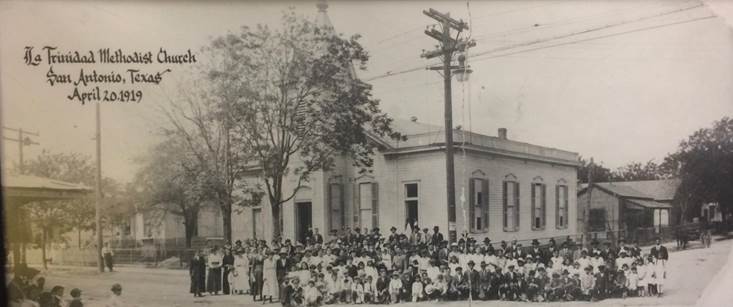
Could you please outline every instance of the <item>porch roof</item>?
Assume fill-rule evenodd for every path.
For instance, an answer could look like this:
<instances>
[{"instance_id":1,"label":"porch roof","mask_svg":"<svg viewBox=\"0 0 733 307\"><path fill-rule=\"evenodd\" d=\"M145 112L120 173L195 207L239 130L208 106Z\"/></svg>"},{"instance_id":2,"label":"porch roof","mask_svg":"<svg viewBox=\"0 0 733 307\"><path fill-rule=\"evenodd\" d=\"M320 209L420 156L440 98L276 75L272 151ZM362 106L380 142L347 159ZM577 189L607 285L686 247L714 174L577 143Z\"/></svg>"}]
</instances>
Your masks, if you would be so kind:
<instances>
[{"instance_id":1,"label":"porch roof","mask_svg":"<svg viewBox=\"0 0 733 307\"><path fill-rule=\"evenodd\" d=\"M631 209L670 209L673 207L669 204L653 200L641 199L627 199L627 206Z\"/></svg>"},{"instance_id":2,"label":"porch roof","mask_svg":"<svg viewBox=\"0 0 733 307\"><path fill-rule=\"evenodd\" d=\"M25 175L9 174L3 174L2 183L3 193L6 201L16 204L21 204L36 201L72 199L82 198L93 192L93 189L82 185L41 177Z\"/></svg>"}]
</instances>

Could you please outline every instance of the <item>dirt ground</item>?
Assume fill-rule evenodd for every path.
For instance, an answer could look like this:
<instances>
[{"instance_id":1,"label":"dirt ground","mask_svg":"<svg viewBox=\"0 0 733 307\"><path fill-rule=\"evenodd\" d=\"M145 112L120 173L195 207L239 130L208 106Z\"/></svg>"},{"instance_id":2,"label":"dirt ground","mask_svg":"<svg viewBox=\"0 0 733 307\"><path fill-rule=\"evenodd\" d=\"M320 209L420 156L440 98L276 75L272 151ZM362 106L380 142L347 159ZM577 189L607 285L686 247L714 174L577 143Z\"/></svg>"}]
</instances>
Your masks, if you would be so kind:
<instances>
[{"instance_id":1,"label":"dirt ground","mask_svg":"<svg viewBox=\"0 0 733 307\"><path fill-rule=\"evenodd\" d=\"M123 267L112 273L98 273L92 268L55 267L46 272L48 286L61 285L65 286L67 293L73 288L82 289L85 306L103 306L112 284L119 283L123 286L123 299L132 306L201 306L208 305L231 306L248 306L263 305L259 302L253 302L250 296L216 296L197 298L188 293L189 287L188 272L183 270L152 269L129 267ZM667 278L664 297L659 298L655 297L616 299L610 299L594 303L584 302L538 303L528 305L547 306L689 306L694 305L704 289L726 262L733 240L727 239L714 242L713 246L708 249L701 248L699 244L694 244L691 249L676 251L672 247L667 270ZM448 307L469 306L468 302L457 302L425 303L404 303L398 305L407 307L440 305ZM473 302L471 306L523 306L527 303L495 301ZM267 304L272 307L280 304Z\"/></svg>"}]
</instances>

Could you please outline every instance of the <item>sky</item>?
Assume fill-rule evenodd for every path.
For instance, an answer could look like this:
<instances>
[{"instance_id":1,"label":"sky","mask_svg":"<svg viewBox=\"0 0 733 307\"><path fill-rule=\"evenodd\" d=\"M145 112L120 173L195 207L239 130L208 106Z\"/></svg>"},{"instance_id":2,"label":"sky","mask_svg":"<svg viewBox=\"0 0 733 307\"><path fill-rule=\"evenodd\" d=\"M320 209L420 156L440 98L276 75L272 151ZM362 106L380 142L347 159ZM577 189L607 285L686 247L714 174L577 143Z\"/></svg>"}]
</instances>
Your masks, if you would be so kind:
<instances>
[{"instance_id":1,"label":"sky","mask_svg":"<svg viewBox=\"0 0 733 307\"><path fill-rule=\"evenodd\" d=\"M347 35L358 34L371 57L366 71L358 71L359 76L373 85L373 93L384 111L397 118L417 117L420 122L443 125L443 99L442 76L422 68L433 63L420 57L421 51L433 49L436 42L422 31L434 21L421 13L430 7L468 22L470 30L461 34L476 40L476 46L468 51L468 62L473 71L469 82L453 82L454 124L479 133L494 135L499 127L507 128L509 139L576 152L614 169L631 161L660 161L691 133L733 113L733 37L731 26L733 5L728 1L485 1L329 1L328 15L337 32ZM134 1L102 2L24 2L0 1L0 116L3 126L39 132L38 145L25 147L25 159L31 159L45 149L54 152L76 152L94 156L94 106L66 100L71 88L46 84L47 65L29 66L23 63L24 46L56 46L69 51L105 48L156 51L162 47L175 52L198 51L214 37L261 23L277 27L282 11L290 7L310 19L316 16L315 2L153 2ZM130 181L138 167L134 160L160 139L157 132L165 122L158 109L175 97L177 85L191 75L186 65L166 65L148 69L172 69L159 86L143 86L144 100L139 103L103 103L102 108L102 154L103 174L123 182ZM17 162L17 144L4 142L4 163ZM98 70L121 70L119 66L97 65ZM73 72L72 65L54 68ZM16 136L4 130L5 136Z\"/></svg>"}]
</instances>

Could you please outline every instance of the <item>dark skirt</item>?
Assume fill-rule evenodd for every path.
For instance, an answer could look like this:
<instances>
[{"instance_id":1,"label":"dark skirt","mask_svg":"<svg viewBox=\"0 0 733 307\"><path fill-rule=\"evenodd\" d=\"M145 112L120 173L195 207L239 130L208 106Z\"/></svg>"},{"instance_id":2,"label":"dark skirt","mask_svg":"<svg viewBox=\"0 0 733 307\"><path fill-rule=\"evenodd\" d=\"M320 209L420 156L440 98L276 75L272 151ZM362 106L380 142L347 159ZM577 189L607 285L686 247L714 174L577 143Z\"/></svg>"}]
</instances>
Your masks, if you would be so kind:
<instances>
[{"instance_id":1,"label":"dark skirt","mask_svg":"<svg viewBox=\"0 0 733 307\"><path fill-rule=\"evenodd\" d=\"M223 270L223 280L222 289L224 294L230 294L230 286L229 281L230 277L234 277L230 275L232 271L233 270L226 268L224 269Z\"/></svg>"},{"instance_id":2,"label":"dark skirt","mask_svg":"<svg viewBox=\"0 0 733 307\"><path fill-rule=\"evenodd\" d=\"M202 271L195 271L191 276L191 280L190 293L196 294L200 294L201 293L206 292L206 280L205 271L201 270Z\"/></svg>"},{"instance_id":3,"label":"dark skirt","mask_svg":"<svg viewBox=\"0 0 733 307\"><path fill-rule=\"evenodd\" d=\"M222 285L222 269L220 268L210 268L208 272L207 282L206 284L206 288L208 292L217 292L222 290L221 283Z\"/></svg>"}]
</instances>

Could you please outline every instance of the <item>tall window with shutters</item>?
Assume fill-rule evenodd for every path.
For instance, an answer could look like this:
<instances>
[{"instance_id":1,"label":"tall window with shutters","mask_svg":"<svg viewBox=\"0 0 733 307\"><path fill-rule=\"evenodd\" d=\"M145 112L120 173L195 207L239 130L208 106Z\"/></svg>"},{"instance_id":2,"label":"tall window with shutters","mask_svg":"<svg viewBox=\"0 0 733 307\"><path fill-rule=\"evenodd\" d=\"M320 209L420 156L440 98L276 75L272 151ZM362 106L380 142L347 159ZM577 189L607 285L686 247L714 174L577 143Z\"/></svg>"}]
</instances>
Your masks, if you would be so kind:
<instances>
[{"instance_id":1,"label":"tall window with shutters","mask_svg":"<svg viewBox=\"0 0 733 307\"><path fill-rule=\"evenodd\" d=\"M378 185L375 181L371 183L359 183L359 225L363 228L373 229L374 227L378 227Z\"/></svg>"},{"instance_id":2,"label":"tall window with shutters","mask_svg":"<svg viewBox=\"0 0 733 307\"><path fill-rule=\"evenodd\" d=\"M520 226L519 205L520 207L520 194L519 183L516 181L503 181L503 225L504 231L518 231Z\"/></svg>"},{"instance_id":3,"label":"tall window with shutters","mask_svg":"<svg viewBox=\"0 0 733 307\"><path fill-rule=\"evenodd\" d=\"M330 183L329 186L329 207L330 211L329 218L329 222L330 230L339 232L344 225L345 219L345 214L343 198L343 185L339 183Z\"/></svg>"},{"instance_id":4,"label":"tall window with shutters","mask_svg":"<svg viewBox=\"0 0 733 307\"><path fill-rule=\"evenodd\" d=\"M488 180L480 178L471 178L469 181L469 209L468 207L469 214L470 228L472 232L483 232L488 230L489 220L489 191Z\"/></svg>"},{"instance_id":5,"label":"tall window with shutters","mask_svg":"<svg viewBox=\"0 0 733 307\"><path fill-rule=\"evenodd\" d=\"M542 230L545 228L546 214L546 187L544 183L538 182L534 182L531 187L532 187L531 193L532 205L532 230Z\"/></svg>"},{"instance_id":6,"label":"tall window with shutters","mask_svg":"<svg viewBox=\"0 0 733 307\"><path fill-rule=\"evenodd\" d=\"M556 185L556 229L566 229L568 226L568 187L565 185Z\"/></svg>"}]
</instances>

